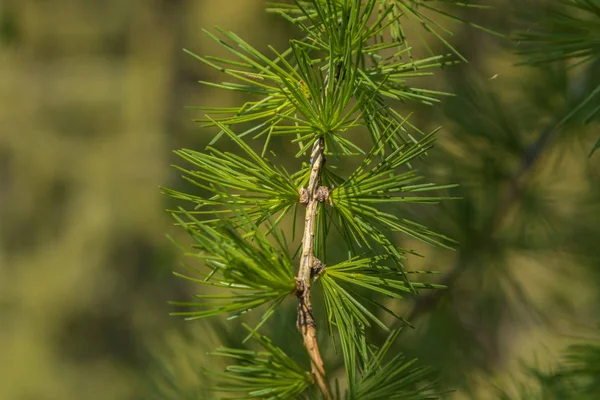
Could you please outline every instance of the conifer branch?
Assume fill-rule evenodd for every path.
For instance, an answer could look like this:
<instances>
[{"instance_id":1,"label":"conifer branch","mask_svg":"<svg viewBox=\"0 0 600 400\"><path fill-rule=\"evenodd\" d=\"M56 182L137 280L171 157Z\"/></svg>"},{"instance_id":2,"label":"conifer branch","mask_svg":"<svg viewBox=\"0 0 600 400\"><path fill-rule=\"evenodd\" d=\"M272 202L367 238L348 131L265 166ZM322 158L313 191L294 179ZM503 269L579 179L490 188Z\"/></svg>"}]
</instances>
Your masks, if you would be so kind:
<instances>
[{"instance_id":1,"label":"conifer branch","mask_svg":"<svg viewBox=\"0 0 600 400\"><path fill-rule=\"evenodd\" d=\"M305 224L302 245L302 254L296 279L297 285L298 309L297 326L303 337L303 341L311 359L311 371L326 399L333 399L326 382L324 365L316 338L316 326L313 316L310 296L311 280L311 273L316 259L314 253L314 244L316 220L319 202L318 190L324 161L324 137L319 137L314 143L311 155L311 172L307 190L308 196L308 202L306 208Z\"/></svg>"},{"instance_id":2,"label":"conifer branch","mask_svg":"<svg viewBox=\"0 0 600 400\"><path fill-rule=\"evenodd\" d=\"M429 31L428 17L403 0L387 4L387 0L322 0L309 2L294 0L292 4L275 2L271 9L299 28L306 37L290 41L289 49L281 53L270 47L275 57L265 55L234 33L217 28L218 34L206 33L230 53L232 58L193 55L201 62L220 71L236 81L201 83L224 90L247 93L258 98L237 107L201 107L209 113L199 121L220 129L206 152L186 150L176 153L193 165L193 169L180 169L188 181L202 190L199 194L167 189L168 196L192 203L194 210L180 209L172 211L178 224L187 230L195 242L188 254L201 260L209 269L200 279L185 277L196 283L232 290L230 294L199 293L200 303L172 303L190 307L200 307L200 311L177 313L195 319L229 312L234 318L268 304L259 324L249 330L267 352L223 346L217 353L240 362L215 375L235 384L233 388L223 387L225 391L246 392L242 398L293 399L308 389L322 392L322 398L373 399L432 398L430 377L399 356L385 363L384 358L398 331L377 351L378 345L369 342L365 330L373 324L386 331L390 330L377 314L379 310L405 321L379 301L378 295L400 300L405 293L415 293L417 288L434 289L440 286L415 282L406 275L403 262L410 251L395 246L385 232L401 232L433 245L447 246L453 241L389 210L399 203L437 203L442 197L420 193L450 187L421 182L411 163L432 147L435 131L426 135L392 107L385 99L411 100L433 105L443 93L413 86L412 78L432 75L427 69L455 63L440 55L414 60L404 37L386 41L389 31L402 28L399 20L407 11ZM311 371L305 371L258 331L284 298L293 293L297 296L297 326L311 361ZM323 293L328 332L335 342L337 331L347 377L345 394L330 389L319 346L311 301L311 285L318 277ZM265 157L274 136L287 136L299 149L295 157L302 157L312 148L309 165L292 174L271 164ZM297 202L306 206L305 220L298 271L294 278L291 256L278 222L293 209L296 214ZM364 156L363 162L349 177L325 167L325 147L331 156ZM342 259L326 268L324 264L332 261L321 247L331 229L337 229L347 250ZM360 126L366 127L373 146L368 153L345 132ZM238 155L212 147L221 138L228 137L242 153ZM247 142L248 136L265 139L262 152L257 154ZM328 203L330 208L318 215L321 203Z\"/></svg>"}]
</instances>

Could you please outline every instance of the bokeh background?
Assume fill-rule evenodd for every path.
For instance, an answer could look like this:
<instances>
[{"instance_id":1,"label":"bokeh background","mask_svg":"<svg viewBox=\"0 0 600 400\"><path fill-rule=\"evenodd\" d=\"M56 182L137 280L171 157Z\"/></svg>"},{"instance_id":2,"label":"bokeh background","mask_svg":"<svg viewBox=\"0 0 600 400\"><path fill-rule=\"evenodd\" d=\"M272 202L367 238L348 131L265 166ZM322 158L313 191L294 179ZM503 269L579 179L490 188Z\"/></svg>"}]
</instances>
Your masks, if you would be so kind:
<instances>
[{"instance_id":1,"label":"bokeh background","mask_svg":"<svg viewBox=\"0 0 600 400\"><path fill-rule=\"evenodd\" d=\"M270 44L281 49L296 32L279 18L265 13L263 0L52 0L1 0L0 13L0 398L5 400L207 398L206 384L198 378L200 365L220 365L204 353L239 336L239 322L184 322L169 315L168 300L183 300L196 289L170 275L183 256L164 234L180 235L165 210L173 203L160 193L159 185L180 188L179 176L170 165L179 162L171 151L180 147L203 148L214 132L200 129L192 120L202 115L186 106L237 104L245 99L198 85L197 80L222 80L220 75L182 52L183 47L202 54L224 54L201 30L216 25L233 31L262 50ZM440 278L450 289L396 305L417 327L401 336L400 350L440 369L444 385L459 388L450 398L498 399L498 388L516 394L517 383L527 379L523 364L552 369L565 345L598 337L600 317L600 154L587 158L599 130L597 121L585 126L575 121L557 132L551 128L600 81L600 66L594 63L568 70L563 62L543 68L518 67L517 44L464 25L448 24L455 34L452 40L471 63L439 71L425 86L457 93L435 108L399 103L401 110L416 111L413 122L425 131L442 126L439 143L418 169L439 183L460 183L453 193L463 200L408 210L417 220L460 241L456 251L435 249L397 237L426 256L409 261L409 268L429 268L444 271ZM543 13L545 1L517 2L501 1L493 11L463 13L465 18L509 35L528 26L517 18L533 6ZM294 317L279 315L269 329L283 337L294 336ZM446 51L432 39L432 48Z\"/></svg>"}]
</instances>

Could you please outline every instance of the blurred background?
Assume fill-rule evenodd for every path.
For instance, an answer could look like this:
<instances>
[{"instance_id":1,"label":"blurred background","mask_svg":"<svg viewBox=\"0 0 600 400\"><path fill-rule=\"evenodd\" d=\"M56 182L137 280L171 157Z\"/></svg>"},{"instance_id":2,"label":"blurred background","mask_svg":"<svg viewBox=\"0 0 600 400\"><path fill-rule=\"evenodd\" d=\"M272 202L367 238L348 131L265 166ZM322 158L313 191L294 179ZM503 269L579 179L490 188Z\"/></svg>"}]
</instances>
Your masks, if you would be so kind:
<instances>
[{"instance_id":1,"label":"blurred background","mask_svg":"<svg viewBox=\"0 0 600 400\"><path fill-rule=\"evenodd\" d=\"M202 149L215 132L201 129L191 120L202 116L185 106L237 104L245 99L198 85L197 80L222 81L223 77L182 52L183 47L200 54L224 54L201 30L216 25L234 32L260 49L285 47L289 38L299 34L277 17L264 12L263 0L110 0L82 1L0 0L0 356L0 396L1 400L209 398L198 375L200 366L222 362L207 359L205 352L238 337L239 322L204 321L186 323L169 315L168 300L183 300L197 289L171 276L183 256L164 234L180 235L165 210L172 202L160 194L159 185L178 189L181 180L170 164L179 163L171 151L182 147ZM600 62L571 69L561 62L542 68L518 66L517 44L466 25L448 24L454 35L452 41L471 63L441 70L425 86L457 93L435 108L399 103L401 109L416 112L413 122L425 132L442 125L439 142L419 169L437 183L460 183L453 193L463 200L408 210L418 221L460 241L457 251L435 249L397 237L426 257L408 261L409 268L437 269L450 289L409 300L398 307L417 327L402 334L398 350L440 369L444 385L459 389L449 398L499 399L499 389L517 397L518 386L529 378L522 365L553 369L566 345L600 336L600 154L587 158L600 129L597 121L584 126L576 120L559 131L552 129L600 80ZM534 5L543 14L546 1L502 2L492 11L471 11L461 16L509 35L528 26L518 17ZM295 336L294 318L281 315L272 320L271 332ZM432 48L448 53L439 43L431 40Z\"/></svg>"}]
</instances>

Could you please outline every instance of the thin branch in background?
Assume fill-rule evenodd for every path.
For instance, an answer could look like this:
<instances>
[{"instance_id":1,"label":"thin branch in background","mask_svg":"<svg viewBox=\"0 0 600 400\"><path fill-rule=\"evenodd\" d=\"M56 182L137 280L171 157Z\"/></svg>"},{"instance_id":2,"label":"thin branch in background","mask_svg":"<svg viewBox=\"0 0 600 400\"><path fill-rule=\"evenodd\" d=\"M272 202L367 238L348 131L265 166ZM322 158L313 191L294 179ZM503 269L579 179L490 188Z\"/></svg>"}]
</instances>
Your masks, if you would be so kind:
<instances>
[{"instance_id":1,"label":"thin branch in background","mask_svg":"<svg viewBox=\"0 0 600 400\"><path fill-rule=\"evenodd\" d=\"M518 169L510 180L506 189L502 194L495 212L481 232L480 240L477 244L477 252L485 249L492 243L494 235L501 226L505 217L520 198L526 186L531 172L550 143L553 136L557 130L557 122L553 121L541 132L536 141L531 144L521 156L520 165ZM470 246L467 250L462 250L455 265L448 271L440 283L449 288L442 291L437 291L417 298L407 319L413 321L434 309L441 299L451 291L457 281L468 268L476 253L472 250L474 246Z\"/></svg>"}]
</instances>

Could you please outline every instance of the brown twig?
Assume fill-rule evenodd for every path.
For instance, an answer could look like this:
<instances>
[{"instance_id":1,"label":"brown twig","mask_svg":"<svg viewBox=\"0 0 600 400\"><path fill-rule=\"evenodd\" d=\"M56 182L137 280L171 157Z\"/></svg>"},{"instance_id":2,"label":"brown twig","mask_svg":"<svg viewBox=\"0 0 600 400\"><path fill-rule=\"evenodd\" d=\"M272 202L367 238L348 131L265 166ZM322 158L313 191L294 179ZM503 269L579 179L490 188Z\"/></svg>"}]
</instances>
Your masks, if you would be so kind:
<instances>
[{"instance_id":1,"label":"brown twig","mask_svg":"<svg viewBox=\"0 0 600 400\"><path fill-rule=\"evenodd\" d=\"M313 317L310 297L311 273L315 262L314 249L314 242L316 219L320 200L318 191L322 167L324 163L324 141L321 136L314 144L311 155L311 162L312 168L307 191L308 197L302 246L302 253L298 273L296 278L297 286L296 294L298 298L298 310L297 327L303 337L304 345L308 352L311 359L311 371L325 398L331 400L332 396L326 380L324 365L317 342L315 321Z\"/></svg>"}]
</instances>

